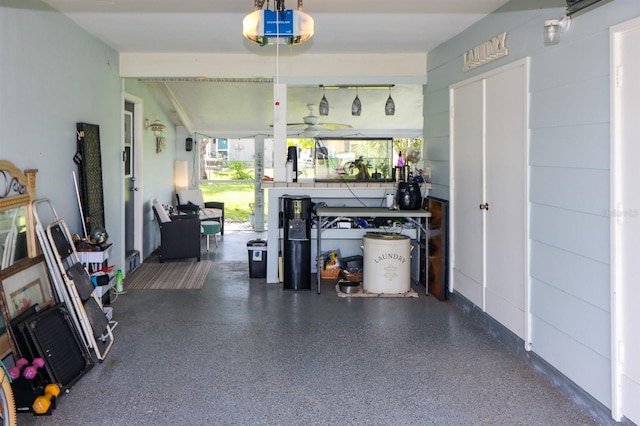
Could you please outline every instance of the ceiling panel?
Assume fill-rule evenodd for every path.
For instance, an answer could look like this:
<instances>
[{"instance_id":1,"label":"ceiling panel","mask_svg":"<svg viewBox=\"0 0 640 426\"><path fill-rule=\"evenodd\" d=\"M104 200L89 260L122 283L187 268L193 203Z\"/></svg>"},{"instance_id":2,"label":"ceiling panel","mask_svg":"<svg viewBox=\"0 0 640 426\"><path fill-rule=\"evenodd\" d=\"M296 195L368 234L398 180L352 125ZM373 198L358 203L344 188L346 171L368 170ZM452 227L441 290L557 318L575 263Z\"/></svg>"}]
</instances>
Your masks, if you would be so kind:
<instances>
[{"instance_id":1,"label":"ceiling panel","mask_svg":"<svg viewBox=\"0 0 640 426\"><path fill-rule=\"evenodd\" d=\"M83 28L119 52L151 53L160 55L169 53L238 54L261 56L266 61L275 56L275 46L260 47L244 39L241 34L243 17L252 11L255 2L248 0L43 0L49 5L65 14ZM303 10L315 19L315 33L311 40L298 47L281 49L284 55L425 53L467 28L487 14L506 4L506 0L305 0ZM252 134L271 131L269 125L273 120L273 83L250 83L216 82L206 81L155 81L146 83L176 124L183 124L191 131L221 134ZM364 106L361 117L351 117L349 108L356 93L343 90L327 93L332 107L328 120L353 125L352 133L365 134L383 133L393 130L400 134L413 134L422 130L422 85L399 85L391 91L396 104L396 116L388 117L383 114L384 101L389 94L383 91L362 91L359 95ZM289 121L299 121L308 113L307 104L320 102L321 92L316 84L289 87L287 117ZM289 0L284 3L289 8L296 8L296 0ZM157 75L162 75L162 61L158 60ZM234 75L206 76L232 78Z\"/></svg>"}]
</instances>

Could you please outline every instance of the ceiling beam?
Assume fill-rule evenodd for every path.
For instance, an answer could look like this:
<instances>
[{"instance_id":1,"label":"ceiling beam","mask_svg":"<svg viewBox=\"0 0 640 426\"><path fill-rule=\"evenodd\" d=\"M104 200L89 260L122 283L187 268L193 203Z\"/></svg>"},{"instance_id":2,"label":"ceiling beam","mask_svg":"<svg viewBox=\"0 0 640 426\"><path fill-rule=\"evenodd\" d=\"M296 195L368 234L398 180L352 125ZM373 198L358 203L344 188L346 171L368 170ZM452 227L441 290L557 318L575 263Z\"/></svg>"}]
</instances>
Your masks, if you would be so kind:
<instances>
[{"instance_id":1,"label":"ceiling beam","mask_svg":"<svg viewBox=\"0 0 640 426\"><path fill-rule=\"evenodd\" d=\"M193 125L191 121L181 105L171 90L164 81L161 86L163 91L175 110L178 117L185 128L190 135L194 133Z\"/></svg>"},{"instance_id":2,"label":"ceiling beam","mask_svg":"<svg viewBox=\"0 0 640 426\"><path fill-rule=\"evenodd\" d=\"M305 80L312 84L425 84L427 73L427 53L420 53L332 55L324 54L308 54L297 56L288 56L280 58L250 54L150 53L134 53L124 52L120 54L119 67L120 77L226 77L241 78L274 77L279 69L279 83L298 84Z\"/></svg>"}]
</instances>

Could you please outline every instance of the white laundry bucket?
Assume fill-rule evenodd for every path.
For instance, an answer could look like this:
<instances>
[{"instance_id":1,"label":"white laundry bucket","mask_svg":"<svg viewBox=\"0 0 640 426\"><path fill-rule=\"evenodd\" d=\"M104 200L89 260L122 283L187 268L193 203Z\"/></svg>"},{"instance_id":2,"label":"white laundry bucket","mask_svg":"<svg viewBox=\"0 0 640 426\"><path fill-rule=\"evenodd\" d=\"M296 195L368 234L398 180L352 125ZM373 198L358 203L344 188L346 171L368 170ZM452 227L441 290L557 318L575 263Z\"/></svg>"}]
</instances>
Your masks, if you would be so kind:
<instances>
[{"instance_id":1,"label":"white laundry bucket","mask_svg":"<svg viewBox=\"0 0 640 426\"><path fill-rule=\"evenodd\" d=\"M410 291L411 240L408 236L396 234L366 233L363 238L363 289L367 292L396 294Z\"/></svg>"}]
</instances>

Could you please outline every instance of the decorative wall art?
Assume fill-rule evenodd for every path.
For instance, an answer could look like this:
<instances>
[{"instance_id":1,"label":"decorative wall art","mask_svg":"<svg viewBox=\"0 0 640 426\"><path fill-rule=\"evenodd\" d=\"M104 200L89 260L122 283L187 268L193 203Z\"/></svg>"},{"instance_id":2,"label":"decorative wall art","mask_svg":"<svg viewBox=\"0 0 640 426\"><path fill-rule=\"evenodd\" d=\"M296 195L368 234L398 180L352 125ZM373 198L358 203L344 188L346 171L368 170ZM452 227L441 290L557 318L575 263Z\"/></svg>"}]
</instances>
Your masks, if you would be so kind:
<instances>
[{"instance_id":1,"label":"decorative wall art","mask_svg":"<svg viewBox=\"0 0 640 426\"><path fill-rule=\"evenodd\" d=\"M165 137L157 137L156 140L156 153L162 153L164 150L166 145L166 141Z\"/></svg>"},{"instance_id":2,"label":"decorative wall art","mask_svg":"<svg viewBox=\"0 0 640 426\"><path fill-rule=\"evenodd\" d=\"M77 140L76 143L77 147L77 151L74 157L74 161L78 167L80 198L84 223L83 226L87 235L91 238L98 232L102 232L106 229L105 220L105 212L103 192L103 180L101 154L101 147L99 126L94 124L82 123L76 123Z\"/></svg>"},{"instance_id":3,"label":"decorative wall art","mask_svg":"<svg viewBox=\"0 0 640 426\"><path fill-rule=\"evenodd\" d=\"M10 320L14 318L35 304L45 307L53 304L53 298L52 289L43 255L38 257L21 262L14 267L3 270L0 276L0 284L2 289L3 309L5 316L5 321Z\"/></svg>"}]
</instances>

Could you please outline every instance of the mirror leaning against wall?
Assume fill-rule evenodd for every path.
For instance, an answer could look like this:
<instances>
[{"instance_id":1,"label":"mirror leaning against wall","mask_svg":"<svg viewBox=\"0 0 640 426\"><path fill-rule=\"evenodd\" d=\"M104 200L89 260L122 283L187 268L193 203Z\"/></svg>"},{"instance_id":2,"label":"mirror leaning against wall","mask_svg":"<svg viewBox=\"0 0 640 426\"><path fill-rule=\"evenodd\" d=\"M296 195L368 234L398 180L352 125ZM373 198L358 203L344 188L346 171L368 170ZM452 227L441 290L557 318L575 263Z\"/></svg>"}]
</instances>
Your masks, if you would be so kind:
<instances>
[{"instance_id":1,"label":"mirror leaning against wall","mask_svg":"<svg viewBox=\"0 0 640 426\"><path fill-rule=\"evenodd\" d=\"M37 251L33 221L31 215L31 203L35 198L35 178L36 170L28 170L24 173L8 161L0 159L0 270L4 270L22 260L36 255Z\"/></svg>"},{"instance_id":2,"label":"mirror leaning against wall","mask_svg":"<svg viewBox=\"0 0 640 426\"><path fill-rule=\"evenodd\" d=\"M13 348L7 332L7 322L17 315L28 300L39 299L31 297L32 293L38 295L42 292L45 296L46 301L50 302L52 298L46 270L37 287L31 281L24 271L30 271L35 263L44 263L43 259L36 259L39 251L36 240L32 207L32 203L35 199L35 177L37 170L27 170L23 172L12 163L5 160L0 160L0 304L2 311L0 318L0 360L13 352ZM11 303L19 303L13 310ZM29 281L26 286L22 285L24 281Z\"/></svg>"}]
</instances>

